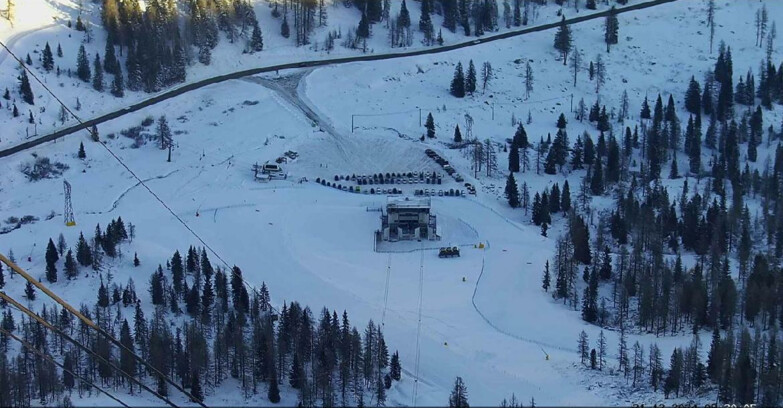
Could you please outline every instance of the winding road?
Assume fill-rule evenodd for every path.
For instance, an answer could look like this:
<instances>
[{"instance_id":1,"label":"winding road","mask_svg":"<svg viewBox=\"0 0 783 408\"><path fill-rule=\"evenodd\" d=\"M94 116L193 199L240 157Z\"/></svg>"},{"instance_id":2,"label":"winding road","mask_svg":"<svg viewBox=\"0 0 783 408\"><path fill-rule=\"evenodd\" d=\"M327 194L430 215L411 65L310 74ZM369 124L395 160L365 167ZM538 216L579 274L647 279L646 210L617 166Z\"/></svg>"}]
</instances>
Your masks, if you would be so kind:
<instances>
[{"instance_id":1,"label":"winding road","mask_svg":"<svg viewBox=\"0 0 783 408\"><path fill-rule=\"evenodd\" d=\"M533 27L516 30L445 46L400 52L295 62L271 66L260 67L226 74L213 77L181 86L124 108L92 119L81 121L81 123L2 150L0 150L0 158L20 152L42 144L114 119L186 93L210 85L263 73L300 68L306 68L360 62L377 61L440 53L446 52L551 29L559 26L561 22L554 22ZM616 9L616 13L620 14L673 2L678 0L652 0ZM605 17L609 14L608 10L568 19L564 22L570 25Z\"/></svg>"}]
</instances>

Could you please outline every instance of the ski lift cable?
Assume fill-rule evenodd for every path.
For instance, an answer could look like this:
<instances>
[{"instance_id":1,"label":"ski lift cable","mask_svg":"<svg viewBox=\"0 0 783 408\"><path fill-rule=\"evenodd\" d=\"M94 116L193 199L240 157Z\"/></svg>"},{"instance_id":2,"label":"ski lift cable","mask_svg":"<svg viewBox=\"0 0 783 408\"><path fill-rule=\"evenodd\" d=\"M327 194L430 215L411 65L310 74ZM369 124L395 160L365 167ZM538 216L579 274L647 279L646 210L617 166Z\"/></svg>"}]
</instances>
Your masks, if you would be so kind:
<instances>
[{"instance_id":1,"label":"ski lift cable","mask_svg":"<svg viewBox=\"0 0 783 408\"><path fill-rule=\"evenodd\" d=\"M21 312L44 326L46 328L64 338L86 352L124 375L137 384L142 388L172 407L177 408L179 407L166 397L151 389L133 376L98 354L90 348L77 341L67 334L44 319L9 296L4 292L0 292L0 297L12 305Z\"/></svg>"},{"instance_id":2,"label":"ski lift cable","mask_svg":"<svg viewBox=\"0 0 783 408\"><path fill-rule=\"evenodd\" d=\"M127 171L131 174L134 179L145 189L181 224L207 249L218 259L223 263L231 274L240 278L244 284L248 287L256 294L258 289L240 275L236 273L229 263L216 251L197 233L169 206L147 185L145 181L138 176L128 165L103 142L97 142ZM12 52L4 42L0 41L0 44L20 65L27 72L60 104L62 108L77 120L80 124L84 123L31 69L15 54ZM97 139L98 135L91 129L87 129L92 138ZM276 312L276 310L273 306L271 311ZM180 387L175 385L176 388L183 389Z\"/></svg>"},{"instance_id":3,"label":"ski lift cable","mask_svg":"<svg viewBox=\"0 0 783 408\"><path fill-rule=\"evenodd\" d=\"M121 349L127 351L133 358L158 375L165 381L181 392L193 401L197 401L202 408L209 408L203 402L199 402L187 391L182 386L178 384L127 347L112 336L102 328L86 317L71 305L63 300L42 283L38 281L17 265L0 253L0 262L4 263L12 270L21 276L57 303L63 307L70 313L75 316L85 324L94 330ZM13 300L4 293L0 291L0 297L9 301ZM23 306L14 300L13 302L18 309L22 310ZM27 315L32 317L35 313L29 314L23 311Z\"/></svg>"}]
</instances>

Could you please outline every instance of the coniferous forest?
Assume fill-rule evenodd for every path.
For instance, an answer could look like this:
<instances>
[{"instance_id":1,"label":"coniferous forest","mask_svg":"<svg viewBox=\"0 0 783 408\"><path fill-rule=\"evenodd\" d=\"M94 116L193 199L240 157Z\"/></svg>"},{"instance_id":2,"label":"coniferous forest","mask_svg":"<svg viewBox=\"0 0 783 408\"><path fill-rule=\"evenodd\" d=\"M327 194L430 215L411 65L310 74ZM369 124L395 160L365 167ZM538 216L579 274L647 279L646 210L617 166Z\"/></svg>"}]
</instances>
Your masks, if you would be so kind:
<instances>
[{"instance_id":1,"label":"coniferous forest","mask_svg":"<svg viewBox=\"0 0 783 408\"><path fill-rule=\"evenodd\" d=\"M564 114L557 120L555 137L549 134L532 144L521 122L511 142L506 196L511 207L520 207L545 237L552 222L564 223L564 234L557 237L555 255L542 271L542 289L566 307L580 313L584 321L621 333L617 354L620 371L635 384L645 381L668 396L692 395L708 389L717 390L721 402L758 403L767 406L778 406L783 397L779 385L783 376L780 367L783 352L777 344L779 327L783 324L783 272L778 264L783 252L783 146L783 125L765 121L765 113L783 102L783 63L777 66L769 59L760 65L760 71L734 76L731 48L720 44L716 66L700 82L695 74L682 94L662 95L642 100L636 125L624 125L630 110L627 94L621 98L622 107L609 109L597 100L590 108L580 100L574 120L593 123L597 137L586 131L570 143ZM625 343L626 332L653 334L657 337L695 333L691 346L674 350L667 369L656 345L647 351L637 343L632 347ZM544 191L532 192L518 173L522 172L565 174L575 170L587 170L578 186L556 183ZM584 331L579 339L580 359L587 367L603 369L607 354L606 339L590 344ZM611 197L613 205L607 208L590 205L594 197ZM771 158L757 166L758 149L768 149ZM712 332L711 344L702 345L697 334ZM679 118L677 103L684 105L689 117ZM610 121L618 121L622 134L613 134ZM699 353L708 346L709 358L704 362ZM687 158L687 166L678 167L678 156Z\"/></svg>"},{"instance_id":2,"label":"coniferous forest","mask_svg":"<svg viewBox=\"0 0 783 408\"><path fill-rule=\"evenodd\" d=\"M4 304L0 326L44 355L52 356L53 362L24 347L4 333L0 333L0 406L28 406L36 404L65 405L72 395L84 396L98 393L90 382L105 389L144 394L141 383L164 398L179 393L162 376L167 377L187 391L199 402L227 381L233 381L247 399L257 396L275 404L280 401L280 387L284 384L298 394L298 400L303 406L384 404L387 389L402 376L399 356L387 346L380 326L370 321L360 330L345 312L331 311L325 307L316 313L295 301L285 304L278 310L271 305L269 291L265 284L256 289L245 283L238 267L226 269L211 262L205 249L191 247L159 264L130 255L130 247L136 233L134 224L125 225L121 217L113 221L102 231L100 224L89 241L82 233L75 245L68 246L61 234L56 245L50 238L46 252L46 281L99 279L100 285L95 299L78 305L80 312L120 343L119 347L53 302L36 311L37 316L51 324L50 328L29 317L12 311L13 305ZM154 271L147 282L115 282L106 264L123 259L139 269L146 268ZM28 301L47 296L28 284L25 294ZM0 290L14 272L0 268ZM134 359L134 353L147 363Z\"/></svg>"}]
</instances>

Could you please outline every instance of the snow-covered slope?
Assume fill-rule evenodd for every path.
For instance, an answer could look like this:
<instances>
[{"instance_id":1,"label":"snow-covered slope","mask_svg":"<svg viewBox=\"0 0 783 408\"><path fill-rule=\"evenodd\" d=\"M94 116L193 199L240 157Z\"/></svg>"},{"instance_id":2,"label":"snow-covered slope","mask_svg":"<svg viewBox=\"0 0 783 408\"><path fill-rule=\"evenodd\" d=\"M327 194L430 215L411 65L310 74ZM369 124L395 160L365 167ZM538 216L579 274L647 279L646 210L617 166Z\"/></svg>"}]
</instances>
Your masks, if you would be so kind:
<instances>
[{"instance_id":1,"label":"snow-covered slope","mask_svg":"<svg viewBox=\"0 0 783 408\"><path fill-rule=\"evenodd\" d=\"M356 322L382 321L387 343L401 354L404 375L390 393L388 405L413 405L414 374L418 359L419 384L416 405L444 405L455 375L465 378L473 405L493 405L513 393L527 403L532 396L539 405L600 405L661 402L661 395L639 394L629 397L621 379L590 389L583 385L592 378L575 369L577 333L585 329L593 343L599 332L539 289L542 266L552 255L555 238L544 238L521 210L510 210L501 196L503 178L470 177L469 160L444 147L457 123L464 129L466 113L474 119L473 135L501 142L512 136L511 115L523 121L531 113L527 132L533 142L553 131L558 114L566 113L571 140L591 125L578 123L569 112L582 97L589 106L597 96L584 66L574 88L572 71L557 60L550 31L437 56L409 58L388 63L357 63L305 73L295 104L251 78L208 87L105 124L99 132L107 145L229 263L241 266L248 282L269 285L275 305L294 299L312 306L348 310ZM68 242L119 215L137 226L137 237L126 250L138 253L143 266L134 269L129 253L109 266L117 283L132 277L142 288L157 263L164 263L173 251L194 244L194 238L100 146L80 135L30 151L70 165L64 176L72 185L77 227L63 227L61 179L27 182L17 169L33 157L25 152L0 160L0 219L31 214L41 220L0 237L0 251L13 250L22 267L43 278L45 242L62 232ZM714 65L704 23L695 17L704 14L702 1L683 1L620 17L620 44L605 54L601 20L573 27L576 47L582 50L585 63L601 53L607 67L607 82L599 94L603 103L616 107L624 89L631 99L631 127L643 97L683 93L692 72L701 72ZM337 174L440 170L423 153L430 147L447 157L467 180L480 186L478 196L469 198L434 197L434 213L468 226L484 249L464 247L460 258L439 259L435 250L388 254L373 252L372 234L379 226L378 213L367 210L384 204L386 196L341 192L312 182L317 178L331 179ZM736 75L757 66L765 51L753 45L753 19L757 1L719 1L717 39L732 46ZM268 52L234 61L230 46L213 54L214 65L193 70L193 79L260 63L310 57L313 52L295 48L269 35ZM488 60L497 74L485 91L459 101L448 94L448 86L456 63L472 59L478 68ZM170 120L176 143L171 164L152 141L135 150L120 131L165 114ZM60 90L74 100L80 96L87 117L145 96L137 93L119 101L63 78ZM286 165L289 179L265 184L253 181L252 164L273 160L290 149L300 156ZM71 302L92 301L100 281L90 272L90 278L57 282L51 287ZM659 343L664 356L690 341L690 335L656 339L648 334L631 334L628 342ZM208 405L246 403L231 383L207 396ZM435 116L438 140L422 143L418 109ZM565 177L536 175L531 171L519 177L535 192ZM62 41L68 62L79 44L61 24L51 43ZM536 84L529 99L524 97L523 68L528 60L533 66ZM17 50L47 41L43 33L33 33L16 41ZM356 11L335 7L332 19L350 22ZM5 287L9 294L21 299L24 288L17 277ZM771 16L783 15L783 3L768 1ZM295 403L295 391L285 386L283 404ZM80 141L86 143L87 161L75 158ZM42 103L51 123L56 109L51 101ZM610 196L593 199L597 209L609 206ZM556 237L566 227L557 219L549 236ZM769 123L780 123L780 107L769 114ZM566 176L575 187L584 173L575 172ZM387 265L390 269L388 301L384 301ZM419 301L422 305L421 337L417 339ZM23 122L7 122L7 128L23 131ZM155 402L139 395L131 401L140 405ZM2 73L14 70L10 61L0 63ZM319 119L317 124L302 111L303 105ZM269 19L266 5L260 5L259 17ZM447 178L442 188L462 188ZM612 350L618 336L607 333ZM88 398L84 403L99 404L106 401ZM35 300L35 309L51 302ZM103 49L97 39L91 52ZM268 404L263 398L252 404Z\"/></svg>"},{"instance_id":2,"label":"snow-covered slope","mask_svg":"<svg viewBox=\"0 0 783 408\"><path fill-rule=\"evenodd\" d=\"M16 2L16 20L12 27L7 20L0 19L0 39L23 61L29 53L38 77L60 97L82 120L95 117L153 96L147 93L126 91L125 98L116 98L110 94L111 74L104 79L107 90L102 93L95 91L89 83L82 82L75 77L77 54L80 46L84 45L91 64L96 54L104 58L106 34L101 24L100 7L92 2L26 0ZM280 36L280 19L272 16L272 2L253 0L253 4L264 36L264 51L253 54L242 53L247 39L240 38L233 44L222 36L218 46L212 53L212 62L207 67L194 60L188 69L186 82L192 82L225 73L295 61L330 58L335 56L360 55L362 51L343 47L339 38L333 51L323 51L323 43L331 30L345 34L354 30L361 16L355 7L345 7L342 1L333 2L327 1L327 24L314 30L311 45L297 47L293 39ZM6 124L4 133L0 138L0 147L11 146L37 135L45 135L65 125L73 125L77 120L67 116L62 122L59 104L31 77L36 105L30 106L22 102L16 91L19 86L19 67L4 49L0 52L0 93L7 89L11 90L14 100L1 102L5 112L0 118ZM368 41L368 53L389 52L388 29L383 22L373 25L373 35ZM530 20L529 26L557 21L560 8L554 4L538 7ZM61 45L63 57L55 56L55 65L62 71L58 77L55 70L47 74L42 67L42 52L47 41L54 51ZM468 40L459 29L456 34L444 29L443 36L446 45ZM88 43L84 34L72 28L78 16L91 28L92 38ZM414 25L420 19L420 7L413 1L408 7ZM415 39L410 49L423 48L421 33L414 31ZM578 12L573 9L566 9L566 15L573 16L593 11L582 9ZM11 115L11 107L15 101L21 115L15 119ZM400 9L401 0L393 0L392 4L393 16ZM435 28L441 28L442 16L432 16ZM36 123L27 123L31 111ZM124 64L125 57L118 54L120 61ZM607 5L601 4L600 9L606 9ZM503 25L500 31L508 31Z\"/></svg>"}]
</instances>

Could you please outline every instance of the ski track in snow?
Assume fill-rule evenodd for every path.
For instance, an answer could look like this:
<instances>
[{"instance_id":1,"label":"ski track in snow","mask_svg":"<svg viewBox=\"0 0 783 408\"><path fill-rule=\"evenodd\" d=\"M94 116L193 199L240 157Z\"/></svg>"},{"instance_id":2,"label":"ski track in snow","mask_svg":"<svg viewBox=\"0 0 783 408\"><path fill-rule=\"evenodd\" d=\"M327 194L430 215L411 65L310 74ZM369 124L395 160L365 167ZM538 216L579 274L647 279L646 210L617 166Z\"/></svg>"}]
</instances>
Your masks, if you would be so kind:
<instances>
[{"instance_id":1,"label":"ski track in snow","mask_svg":"<svg viewBox=\"0 0 783 408\"><path fill-rule=\"evenodd\" d=\"M102 214L109 213L115 210L119 204L122 199L132 190L142 184L140 182L136 182L135 184L129 187L124 191L113 201L111 206L107 210L101 211L85 212L85 214L97 215ZM170 172L164 175L152 177L143 180L145 183L153 180L164 179L170 176L175 173L179 172L179 169Z\"/></svg>"}]
</instances>

